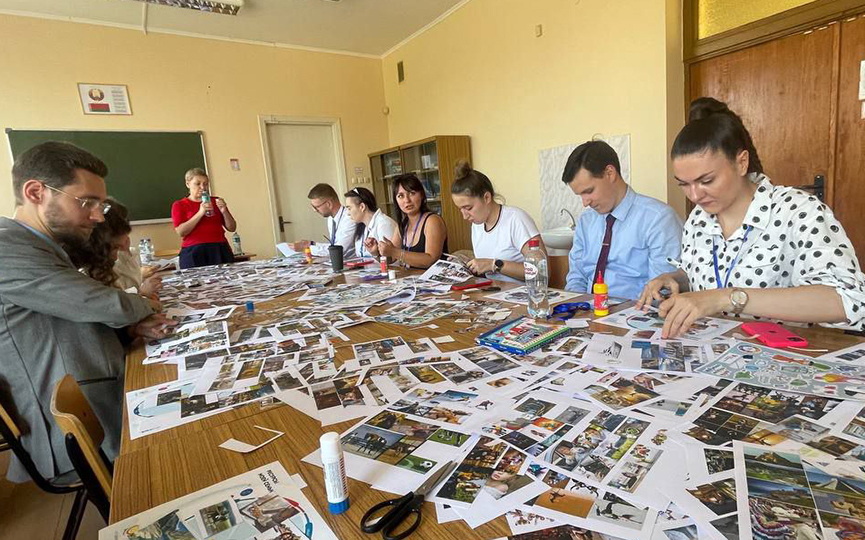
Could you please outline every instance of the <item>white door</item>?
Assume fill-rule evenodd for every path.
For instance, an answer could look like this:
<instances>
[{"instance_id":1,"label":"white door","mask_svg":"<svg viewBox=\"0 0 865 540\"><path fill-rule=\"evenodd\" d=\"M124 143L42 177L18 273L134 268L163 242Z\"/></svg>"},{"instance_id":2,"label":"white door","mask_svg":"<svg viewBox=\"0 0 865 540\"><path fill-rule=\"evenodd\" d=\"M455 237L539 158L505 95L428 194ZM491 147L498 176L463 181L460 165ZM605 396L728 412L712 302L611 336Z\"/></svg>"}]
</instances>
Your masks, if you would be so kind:
<instances>
[{"instance_id":1,"label":"white door","mask_svg":"<svg viewBox=\"0 0 865 540\"><path fill-rule=\"evenodd\" d=\"M312 208L307 195L311 187L320 182L327 183L334 187L341 199L342 192L338 180L338 159L334 144L334 127L329 125L266 124L266 128L276 203L277 219L281 224L281 241L291 242L297 240L323 241L327 223Z\"/></svg>"}]
</instances>

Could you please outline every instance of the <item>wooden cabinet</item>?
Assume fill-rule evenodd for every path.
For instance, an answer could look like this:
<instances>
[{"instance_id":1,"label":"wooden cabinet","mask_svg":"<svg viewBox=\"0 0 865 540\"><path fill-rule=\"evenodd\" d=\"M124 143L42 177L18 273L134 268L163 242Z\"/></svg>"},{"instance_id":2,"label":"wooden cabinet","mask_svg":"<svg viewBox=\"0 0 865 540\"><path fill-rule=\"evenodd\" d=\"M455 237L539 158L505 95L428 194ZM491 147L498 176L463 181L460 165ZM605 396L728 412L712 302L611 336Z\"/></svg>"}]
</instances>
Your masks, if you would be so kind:
<instances>
[{"instance_id":1,"label":"wooden cabinet","mask_svg":"<svg viewBox=\"0 0 865 540\"><path fill-rule=\"evenodd\" d=\"M398 222L399 210L393 195L392 179L400 174L414 173L424 185L429 208L433 211L441 215L447 227L448 233L448 249L452 252L464 249L471 249L470 223L462 218L460 211L453 203L450 194L451 186L454 179L454 166L460 159L471 161L470 140L468 136L436 136L369 154L372 175L373 191L380 208Z\"/></svg>"}]
</instances>

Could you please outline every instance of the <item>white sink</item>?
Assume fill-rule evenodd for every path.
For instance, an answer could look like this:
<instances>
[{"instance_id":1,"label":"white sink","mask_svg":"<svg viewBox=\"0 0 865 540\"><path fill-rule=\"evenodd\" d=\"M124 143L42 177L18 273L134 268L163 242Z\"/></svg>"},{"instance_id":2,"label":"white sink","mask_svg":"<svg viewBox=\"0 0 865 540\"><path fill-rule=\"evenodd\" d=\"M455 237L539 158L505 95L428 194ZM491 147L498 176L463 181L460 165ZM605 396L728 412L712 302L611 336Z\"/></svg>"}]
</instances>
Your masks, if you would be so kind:
<instances>
[{"instance_id":1,"label":"white sink","mask_svg":"<svg viewBox=\"0 0 865 540\"><path fill-rule=\"evenodd\" d=\"M545 245L549 248L563 250L569 250L572 246L574 234L574 230L569 227L559 227L541 232L541 235Z\"/></svg>"}]
</instances>

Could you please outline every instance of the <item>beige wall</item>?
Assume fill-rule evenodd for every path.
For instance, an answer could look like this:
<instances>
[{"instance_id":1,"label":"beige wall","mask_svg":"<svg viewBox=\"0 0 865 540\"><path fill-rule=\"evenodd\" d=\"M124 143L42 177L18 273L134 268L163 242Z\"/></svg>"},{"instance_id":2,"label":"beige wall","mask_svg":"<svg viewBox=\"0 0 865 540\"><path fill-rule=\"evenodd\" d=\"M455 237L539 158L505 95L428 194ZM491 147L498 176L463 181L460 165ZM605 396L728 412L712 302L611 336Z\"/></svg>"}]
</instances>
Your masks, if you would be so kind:
<instances>
[{"instance_id":1,"label":"beige wall","mask_svg":"<svg viewBox=\"0 0 865 540\"><path fill-rule=\"evenodd\" d=\"M267 255L274 253L272 230L257 115L341 117L348 177L358 165L369 175L366 153L433 135L470 134L476 167L489 175L505 198L539 218L538 150L586 140L597 134L631 134L632 184L641 192L669 202L682 213L685 203L677 188L670 186L667 156L670 142L683 123L683 85L681 57L681 0L472 0L445 20L381 60L157 34L144 35L138 31L0 15L0 35L7 46L0 58L0 126L45 129L204 130L214 190L228 201L237 219L245 250ZM134 116L83 116L75 88L78 81L128 84ZM179 242L170 225L136 227L135 236L153 236L158 250L176 248ZM9 215L14 207L10 188L0 189L0 213ZM0 167L8 187L9 151L0 152ZM405 61L406 82L396 84L396 61ZM240 158L241 172L230 171L228 159ZM534 37L536 24L543 24L543 37ZM391 112L386 118L381 112L386 103Z\"/></svg>"},{"instance_id":2,"label":"beige wall","mask_svg":"<svg viewBox=\"0 0 865 540\"><path fill-rule=\"evenodd\" d=\"M224 197L237 218L245 250L272 256L274 243L257 115L340 117L348 177L357 165L369 169L366 154L388 145L380 60L157 34L145 35L138 31L0 15L0 33L3 51L0 55L0 123L1 127L51 129L132 130L203 130L215 192ZM83 115L75 86L79 82L128 84L134 115L97 117ZM13 208L8 145L5 151L0 151L0 173L4 187L0 187L0 214L11 215ZM134 236L153 236L157 249L171 249L180 244L170 225L137 227ZM231 172L228 159L239 158L242 171Z\"/></svg>"},{"instance_id":3,"label":"beige wall","mask_svg":"<svg viewBox=\"0 0 865 540\"><path fill-rule=\"evenodd\" d=\"M668 24L680 25L681 16L670 18L670 0L531 0L472 0L445 20L386 57L383 66L391 145L399 144L432 135L469 134L476 168L486 173L510 204L522 206L538 220L540 207L538 150L587 140L597 133L608 135L631 133L632 182L637 191L666 201L667 195L668 120L676 122L675 131L681 126L683 104L680 29L668 31ZM396 82L396 62L404 61L406 79L401 85ZM543 37L535 37L535 25L543 24ZM669 64L678 53L678 66ZM669 49L668 40L677 41Z\"/></svg>"}]
</instances>

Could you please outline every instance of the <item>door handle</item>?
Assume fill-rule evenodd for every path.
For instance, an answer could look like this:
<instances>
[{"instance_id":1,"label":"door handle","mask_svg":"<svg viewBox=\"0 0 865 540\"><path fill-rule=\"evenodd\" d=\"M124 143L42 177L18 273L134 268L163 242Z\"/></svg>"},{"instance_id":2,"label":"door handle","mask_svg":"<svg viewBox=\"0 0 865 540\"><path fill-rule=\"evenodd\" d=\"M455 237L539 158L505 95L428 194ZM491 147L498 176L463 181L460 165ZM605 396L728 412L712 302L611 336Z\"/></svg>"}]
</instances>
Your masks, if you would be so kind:
<instances>
[{"instance_id":1,"label":"door handle","mask_svg":"<svg viewBox=\"0 0 865 540\"><path fill-rule=\"evenodd\" d=\"M807 185L794 186L795 188L803 190L812 192L821 202L824 202L825 188L825 179L824 175L819 174L814 177L814 183Z\"/></svg>"},{"instance_id":2,"label":"door handle","mask_svg":"<svg viewBox=\"0 0 865 540\"><path fill-rule=\"evenodd\" d=\"M289 221L285 221L282 215L278 216L278 220L280 232L285 232L285 225L289 225L293 223Z\"/></svg>"}]
</instances>

